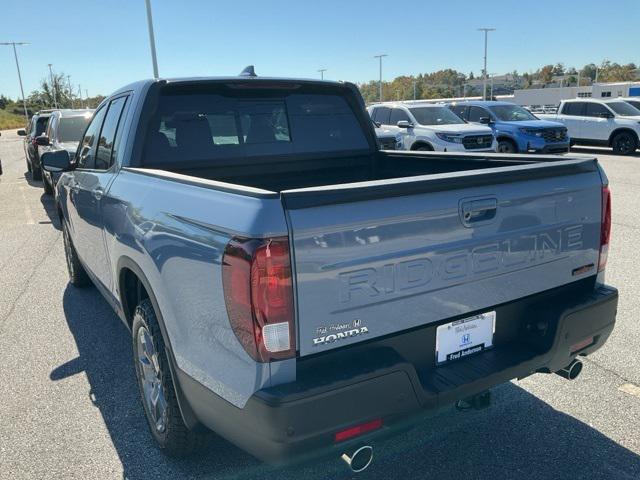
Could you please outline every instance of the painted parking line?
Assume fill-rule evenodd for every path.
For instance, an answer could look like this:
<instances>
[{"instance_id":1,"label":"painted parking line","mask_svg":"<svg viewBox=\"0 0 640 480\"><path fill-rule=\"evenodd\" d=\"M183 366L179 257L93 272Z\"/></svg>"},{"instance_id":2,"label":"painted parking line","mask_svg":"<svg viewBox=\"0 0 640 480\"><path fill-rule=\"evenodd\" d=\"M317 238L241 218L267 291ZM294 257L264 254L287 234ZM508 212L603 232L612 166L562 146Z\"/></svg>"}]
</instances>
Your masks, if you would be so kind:
<instances>
[{"instance_id":1,"label":"painted parking line","mask_svg":"<svg viewBox=\"0 0 640 480\"><path fill-rule=\"evenodd\" d=\"M621 391L626 393L640 398L640 386L631 383L627 383L622 385L618 388Z\"/></svg>"}]
</instances>

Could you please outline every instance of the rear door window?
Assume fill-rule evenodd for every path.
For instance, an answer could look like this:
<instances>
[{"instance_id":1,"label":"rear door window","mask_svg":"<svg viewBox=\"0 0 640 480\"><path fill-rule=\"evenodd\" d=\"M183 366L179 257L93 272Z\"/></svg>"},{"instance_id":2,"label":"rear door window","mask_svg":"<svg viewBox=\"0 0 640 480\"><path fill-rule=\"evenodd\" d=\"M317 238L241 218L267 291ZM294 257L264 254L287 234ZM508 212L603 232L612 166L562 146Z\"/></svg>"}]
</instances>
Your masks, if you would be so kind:
<instances>
[{"instance_id":1,"label":"rear door window","mask_svg":"<svg viewBox=\"0 0 640 480\"><path fill-rule=\"evenodd\" d=\"M578 116L584 116L584 110L585 102L570 102L565 104L561 113L565 115Z\"/></svg>"}]
</instances>

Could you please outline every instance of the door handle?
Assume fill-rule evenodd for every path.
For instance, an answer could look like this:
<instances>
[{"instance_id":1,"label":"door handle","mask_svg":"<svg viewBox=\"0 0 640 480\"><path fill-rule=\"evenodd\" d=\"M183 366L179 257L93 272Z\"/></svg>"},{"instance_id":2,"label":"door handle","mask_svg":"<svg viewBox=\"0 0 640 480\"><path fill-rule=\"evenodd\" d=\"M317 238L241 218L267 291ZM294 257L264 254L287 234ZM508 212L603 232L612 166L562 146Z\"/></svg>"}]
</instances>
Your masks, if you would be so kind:
<instances>
[{"instance_id":1,"label":"door handle","mask_svg":"<svg viewBox=\"0 0 640 480\"><path fill-rule=\"evenodd\" d=\"M104 193L104 191L102 187L97 187L93 189L91 193L94 198L99 201L102 197Z\"/></svg>"},{"instance_id":2,"label":"door handle","mask_svg":"<svg viewBox=\"0 0 640 480\"><path fill-rule=\"evenodd\" d=\"M460 214L462 221L465 226L470 226L473 224L489 221L495 218L498 204L496 198L488 198L486 199L471 200L462 202L460 206Z\"/></svg>"}]
</instances>

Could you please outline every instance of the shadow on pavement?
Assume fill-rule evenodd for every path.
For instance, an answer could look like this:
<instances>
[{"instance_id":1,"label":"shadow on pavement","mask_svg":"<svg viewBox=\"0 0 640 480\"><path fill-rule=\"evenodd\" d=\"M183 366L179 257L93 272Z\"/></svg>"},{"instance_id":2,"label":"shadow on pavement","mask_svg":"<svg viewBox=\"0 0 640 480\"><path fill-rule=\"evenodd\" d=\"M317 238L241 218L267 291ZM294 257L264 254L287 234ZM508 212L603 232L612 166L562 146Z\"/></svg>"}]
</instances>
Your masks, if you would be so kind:
<instances>
[{"instance_id":1,"label":"shadow on pavement","mask_svg":"<svg viewBox=\"0 0 640 480\"><path fill-rule=\"evenodd\" d=\"M576 153L597 155L603 155L614 156L618 158L640 158L640 151L638 150L634 153L630 155L618 155L614 154L611 148L595 148L575 146L571 148L571 153Z\"/></svg>"},{"instance_id":2,"label":"shadow on pavement","mask_svg":"<svg viewBox=\"0 0 640 480\"><path fill-rule=\"evenodd\" d=\"M61 230L61 226L58 214L56 208L54 196L43 193L40 198L41 203L46 214L49 219L49 222L38 222L41 223L51 223L57 230Z\"/></svg>"},{"instance_id":3,"label":"shadow on pavement","mask_svg":"<svg viewBox=\"0 0 640 480\"><path fill-rule=\"evenodd\" d=\"M426 420L416 421L413 429L374 445L374 463L359 479L450 479L475 478L498 479L640 479L640 457L583 423L553 408L514 384L509 383L493 389L495 402L489 409L460 413L449 407ZM101 413L122 465L124 478L132 480L152 478L164 479L175 478L248 479L258 478L295 479L345 479L353 477L338 458L327 458L287 467L268 467L212 433L204 451L189 459L177 460L165 457L154 445L144 417L134 376L129 332L94 288L77 289L69 285L65 290L63 302L67 323L77 345L79 356L53 370L49 376L53 382L84 371L90 384L89 397Z\"/></svg>"}]
</instances>

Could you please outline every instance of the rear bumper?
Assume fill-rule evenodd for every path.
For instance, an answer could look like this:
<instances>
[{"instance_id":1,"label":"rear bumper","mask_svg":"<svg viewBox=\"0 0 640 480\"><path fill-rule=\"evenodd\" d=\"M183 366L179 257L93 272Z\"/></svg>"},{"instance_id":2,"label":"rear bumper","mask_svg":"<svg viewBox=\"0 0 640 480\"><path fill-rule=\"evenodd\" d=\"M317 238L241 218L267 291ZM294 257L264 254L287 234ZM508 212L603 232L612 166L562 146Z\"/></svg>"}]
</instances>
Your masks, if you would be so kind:
<instances>
[{"instance_id":1,"label":"rear bumper","mask_svg":"<svg viewBox=\"0 0 640 480\"><path fill-rule=\"evenodd\" d=\"M435 324L382 339L299 360L298 381L258 391L242 409L234 407L179 370L178 378L182 393L200 422L255 456L270 463L291 460L295 457L334 452L338 454L409 424L406 420L516 378L522 378L539 371L554 372L569 364L574 357L593 353L604 344L614 327L618 295L616 288L605 286L594 288L592 279L496 307L498 321L493 349L440 367L434 365ZM336 444L334 440L335 433L348 427L379 418L383 418L384 428L353 440ZM571 346L592 337L593 343L575 352L571 352Z\"/></svg>"}]
</instances>

